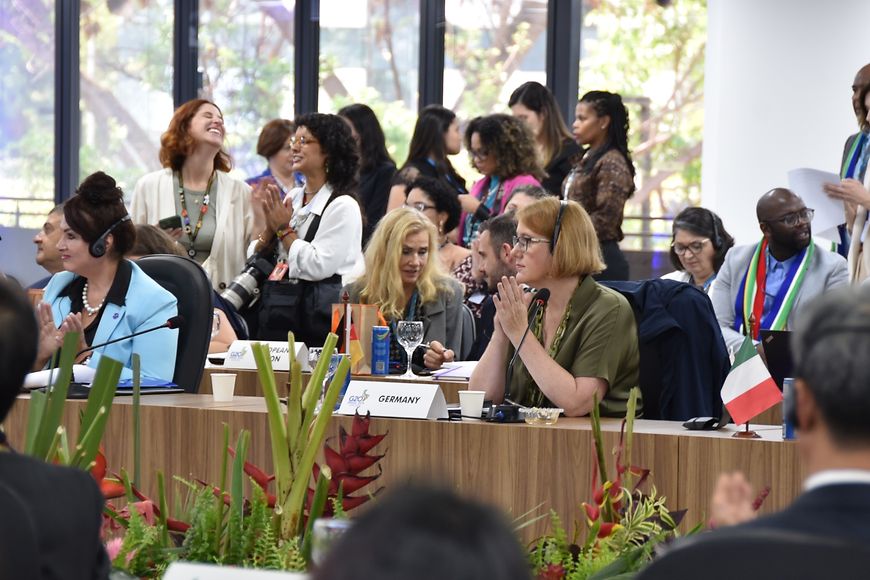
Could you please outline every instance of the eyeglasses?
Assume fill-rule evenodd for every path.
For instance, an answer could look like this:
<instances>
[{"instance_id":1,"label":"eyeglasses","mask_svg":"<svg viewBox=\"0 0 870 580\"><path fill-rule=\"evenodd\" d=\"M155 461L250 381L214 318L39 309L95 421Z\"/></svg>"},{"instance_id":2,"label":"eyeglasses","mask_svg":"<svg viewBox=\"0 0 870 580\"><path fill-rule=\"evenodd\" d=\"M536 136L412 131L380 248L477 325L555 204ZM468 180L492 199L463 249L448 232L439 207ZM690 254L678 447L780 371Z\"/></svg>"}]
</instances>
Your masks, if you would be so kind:
<instances>
[{"instance_id":1,"label":"eyeglasses","mask_svg":"<svg viewBox=\"0 0 870 580\"><path fill-rule=\"evenodd\" d=\"M405 207L416 209L421 212L424 212L429 209L436 209L436 206L432 205L428 205L423 202L418 202L409 204L406 202Z\"/></svg>"},{"instance_id":2,"label":"eyeglasses","mask_svg":"<svg viewBox=\"0 0 870 580\"><path fill-rule=\"evenodd\" d=\"M512 241L513 248L517 248L524 253L528 251L530 244L535 243L545 243L549 244L551 240L543 238L535 238L522 235L524 236L513 236Z\"/></svg>"},{"instance_id":3,"label":"eyeglasses","mask_svg":"<svg viewBox=\"0 0 870 580\"><path fill-rule=\"evenodd\" d=\"M763 220L769 222L781 222L788 227L794 227L801 223L809 223L813 220L814 214L814 209L806 208L801 210L787 214L779 218L770 220Z\"/></svg>"},{"instance_id":4,"label":"eyeglasses","mask_svg":"<svg viewBox=\"0 0 870 580\"><path fill-rule=\"evenodd\" d=\"M290 137L290 143L294 146L298 144L300 147L304 147L306 145L319 143L316 139L304 136L296 137L295 135Z\"/></svg>"},{"instance_id":5,"label":"eyeglasses","mask_svg":"<svg viewBox=\"0 0 870 580\"><path fill-rule=\"evenodd\" d=\"M485 159L488 157L488 152L481 150L470 150L469 155L472 161L477 161Z\"/></svg>"},{"instance_id":6,"label":"eyeglasses","mask_svg":"<svg viewBox=\"0 0 870 580\"><path fill-rule=\"evenodd\" d=\"M679 256L683 256L686 252L690 252L694 255L698 255L703 249L706 244L710 242L706 237L705 239L692 242L688 244L684 244L673 242L671 246L675 253Z\"/></svg>"}]
</instances>

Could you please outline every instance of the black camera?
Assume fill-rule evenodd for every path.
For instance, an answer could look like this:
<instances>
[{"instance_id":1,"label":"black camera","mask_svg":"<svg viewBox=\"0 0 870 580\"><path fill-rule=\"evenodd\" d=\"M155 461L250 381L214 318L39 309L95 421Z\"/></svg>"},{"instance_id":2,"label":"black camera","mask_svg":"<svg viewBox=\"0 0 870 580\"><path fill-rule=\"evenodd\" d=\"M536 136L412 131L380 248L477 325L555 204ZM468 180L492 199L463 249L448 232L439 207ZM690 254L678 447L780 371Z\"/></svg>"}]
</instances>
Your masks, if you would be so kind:
<instances>
[{"instance_id":1,"label":"black camera","mask_svg":"<svg viewBox=\"0 0 870 580\"><path fill-rule=\"evenodd\" d=\"M241 273L236 276L225 290L221 293L221 297L232 305L238 312L253 305L260 296L260 287L276 266L277 258L273 248L265 248L249 257Z\"/></svg>"}]
</instances>

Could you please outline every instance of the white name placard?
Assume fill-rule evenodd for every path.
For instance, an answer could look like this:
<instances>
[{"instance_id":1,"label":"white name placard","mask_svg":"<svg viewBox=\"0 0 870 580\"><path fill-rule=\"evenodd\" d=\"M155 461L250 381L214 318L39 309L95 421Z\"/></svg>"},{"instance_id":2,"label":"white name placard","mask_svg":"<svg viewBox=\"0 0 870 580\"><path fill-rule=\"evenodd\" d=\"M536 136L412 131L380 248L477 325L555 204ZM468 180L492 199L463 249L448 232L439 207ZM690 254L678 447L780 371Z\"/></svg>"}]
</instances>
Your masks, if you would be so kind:
<instances>
[{"instance_id":1,"label":"white name placard","mask_svg":"<svg viewBox=\"0 0 870 580\"><path fill-rule=\"evenodd\" d=\"M445 399L440 387L434 383L414 383L367 381L351 380L337 414L352 415L357 412L361 414L371 413L374 417L388 417L430 419L444 419L448 417Z\"/></svg>"},{"instance_id":2,"label":"white name placard","mask_svg":"<svg viewBox=\"0 0 870 580\"><path fill-rule=\"evenodd\" d=\"M256 369L256 364L253 353L252 345L257 342L268 345L271 357L273 370L280 371L289 371L290 360L288 343L283 341L258 341L236 340L231 345L227 353L224 364L224 368L249 369ZM296 357L301 363L302 371L311 371L308 361L308 349L304 343L296 342Z\"/></svg>"}]
</instances>

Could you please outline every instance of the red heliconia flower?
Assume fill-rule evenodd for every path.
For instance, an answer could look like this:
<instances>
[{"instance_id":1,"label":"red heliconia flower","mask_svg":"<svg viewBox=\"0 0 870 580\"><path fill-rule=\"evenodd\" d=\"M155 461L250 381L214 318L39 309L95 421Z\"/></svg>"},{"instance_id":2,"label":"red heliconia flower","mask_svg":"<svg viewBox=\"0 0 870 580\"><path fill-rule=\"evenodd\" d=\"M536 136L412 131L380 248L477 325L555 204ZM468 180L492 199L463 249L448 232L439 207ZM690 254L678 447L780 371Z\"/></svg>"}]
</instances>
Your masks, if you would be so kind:
<instances>
[{"instance_id":1,"label":"red heliconia flower","mask_svg":"<svg viewBox=\"0 0 870 580\"><path fill-rule=\"evenodd\" d=\"M332 474L328 490L328 498L335 500L340 487L342 494L342 509L347 511L363 504L372 496L380 492L382 487L372 494L356 496L351 495L381 477L382 471L378 463L385 455L369 455L369 451L382 441L385 435L370 435L368 431L370 424L370 416L363 417L358 414L354 417L350 434L341 426L339 434L339 450L337 451L327 444L323 445L325 462ZM378 466L378 473L373 475L359 475L364 471L375 466ZM331 515L333 510L332 500L325 505L324 514ZM316 464L313 467L313 477L316 482L320 473L320 466ZM314 491L309 488L308 495L310 504Z\"/></svg>"},{"instance_id":2,"label":"red heliconia flower","mask_svg":"<svg viewBox=\"0 0 870 580\"><path fill-rule=\"evenodd\" d=\"M538 574L538 580L560 580L566 577L566 572L564 568L561 564L549 564Z\"/></svg>"},{"instance_id":3,"label":"red heliconia flower","mask_svg":"<svg viewBox=\"0 0 870 580\"><path fill-rule=\"evenodd\" d=\"M753 502L752 507L754 511L758 511L769 494L772 488L768 485L761 489L759 493Z\"/></svg>"},{"instance_id":4,"label":"red heliconia flower","mask_svg":"<svg viewBox=\"0 0 870 580\"><path fill-rule=\"evenodd\" d=\"M618 527L622 527L618 523L612 522L603 522L597 534L597 538L602 539L609 537Z\"/></svg>"},{"instance_id":5,"label":"red heliconia flower","mask_svg":"<svg viewBox=\"0 0 870 580\"><path fill-rule=\"evenodd\" d=\"M108 500L123 497L126 492L124 485L119 478L106 478L107 468L107 461L101 447L97 453L94 460L94 464L90 471L91 474L99 486L104 499Z\"/></svg>"},{"instance_id":6,"label":"red heliconia flower","mask_svg":"<svg viewBox=\"0 0 870 580\"><path fill-rule=\"evenodd\" d=\"M269 475L259 468L246 460L244 463L244 472L254 480L263 491L265 491L269 483L275 479L275 475ZM235 459L235 451L233 447L228 447L228 453Z\"/></svg>"},{"instance_id":7,"label":"red heliconia flower","mask_svg":"<svg viewBox=\"0 0 870 580\"><path fill-rule=\"evenodd\" d=\"M588 519L590 523L595 521L599 519L600 515L600 509L597 505L593 505L583 502L582 505L586 513Z\"/></svg>"}]
</instances>

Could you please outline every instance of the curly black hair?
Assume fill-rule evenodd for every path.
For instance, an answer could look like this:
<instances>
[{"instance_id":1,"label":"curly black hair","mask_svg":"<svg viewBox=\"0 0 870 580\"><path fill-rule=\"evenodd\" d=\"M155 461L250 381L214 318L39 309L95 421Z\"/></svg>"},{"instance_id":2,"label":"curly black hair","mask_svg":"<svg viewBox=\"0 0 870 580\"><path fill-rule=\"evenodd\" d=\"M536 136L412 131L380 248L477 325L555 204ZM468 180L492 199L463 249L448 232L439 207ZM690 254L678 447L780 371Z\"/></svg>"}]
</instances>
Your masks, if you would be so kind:
<instances>
[{"instance_id":1,"label":"curly black hair","mask_svg":"<svg viewBox=\"0 0 870 580\"><path fill-rule=\"evenodd\" d=\"M532 134L524 122L512 116L503 114L493 114L481 117L477 117L470 122L465 133L466 148L471 151L471 135L477 132L484 150L489 155L493 156L497 164L496 174L499 178L508 179L521 175L531 175L539 180L543 179L545 173L539 162Z\"/></svg>"},{"instance_id":2,"label":"curly black hair","mask_svg":"<svg viewBox=\"0 0 870 580\"><path fill-rule=\"evenodd\" d=\"M448 216L443 226L443 232L450 232L458 226L461 213L461 206L456 193L445 181L431 177L419 176L406 187L406 195L410 194L411 190L415 189L419 189L425 193L431 200L435 207L436 212L445 212Z\"/></svg>"},{"instance_id":3,"label":"curly black hair","mask_svg":"<svg viewBox=\"0 0 870 580\"><path fill-rule=\"evenodd\" d=\"M326 158L325 164L326 180L332 187L335 195L350 195L356 198L357 174L359 167L359 156L356 143L346 122L339 115L316 113L310 113L299 116L295 121L296 128L305 127L319 141L320 147Z\"/></svg>"}]
</instances>

